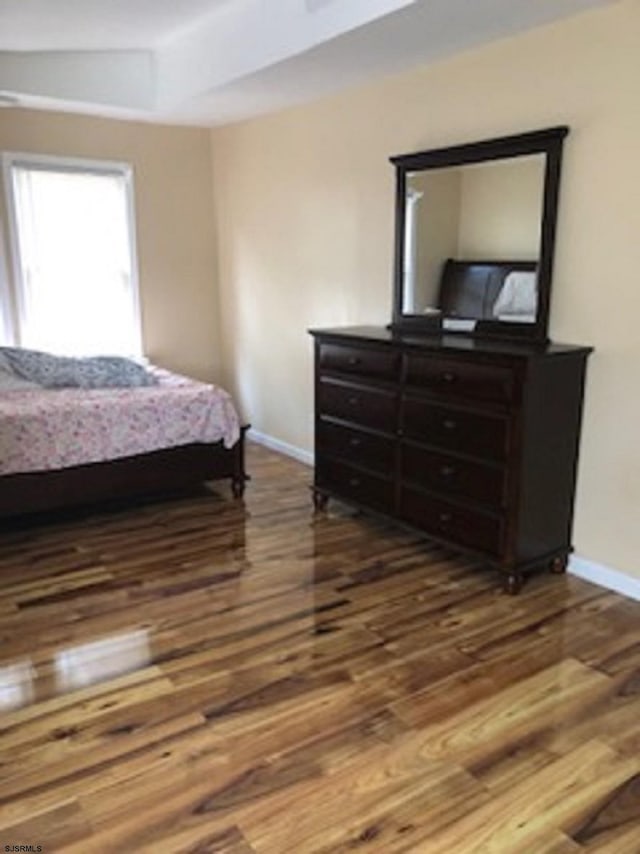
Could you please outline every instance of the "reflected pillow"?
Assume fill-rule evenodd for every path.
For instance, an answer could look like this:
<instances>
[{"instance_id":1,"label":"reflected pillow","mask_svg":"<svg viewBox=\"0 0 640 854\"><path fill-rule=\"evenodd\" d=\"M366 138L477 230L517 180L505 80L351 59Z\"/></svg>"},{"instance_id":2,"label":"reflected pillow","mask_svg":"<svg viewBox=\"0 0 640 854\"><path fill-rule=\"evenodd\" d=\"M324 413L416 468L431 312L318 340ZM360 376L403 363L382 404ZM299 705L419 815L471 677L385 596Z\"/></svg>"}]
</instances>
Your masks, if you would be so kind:
<instances>
[{"instance_id":1,"label":"reflected pillow","mask_svg":"<svg viewBox=\"0 0 640 854\"><path fill-rule=\"evenodd\" d=\"M531 271L513 271L506 276L504 283L493 306L492 312L494 317L510 320L524 320L535 321L537 309L537 280L536 273Z\"/></svg>"}]
</instances>

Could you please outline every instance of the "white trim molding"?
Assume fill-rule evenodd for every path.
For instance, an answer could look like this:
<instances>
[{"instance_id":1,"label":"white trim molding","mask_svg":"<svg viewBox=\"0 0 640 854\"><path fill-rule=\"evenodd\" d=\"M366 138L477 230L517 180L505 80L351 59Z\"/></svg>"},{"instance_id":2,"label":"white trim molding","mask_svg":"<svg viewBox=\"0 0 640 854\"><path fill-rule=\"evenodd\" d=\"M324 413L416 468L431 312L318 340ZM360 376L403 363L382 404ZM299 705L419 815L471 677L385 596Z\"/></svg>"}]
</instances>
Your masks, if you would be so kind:
<instances>
[{"instance_id":1,"label":"white trim molding","mask_svg":"<svg viewBox=\"0 0 640 854\"><path fill-rule=\"evenodd\" d=\"M635 577L574 554L569 558L568 572L575 576L640 602L640 577ZM314 454L294 446L256 430L250 429L247 434L249 439L272 450L279 452L310 466L314 466Z\"/></svg>"},{"instance_id":2,"label":"white trim molding","mask_svg":"<svg viewBox=\"0 0 640 854\"><path fill-rule=\"evenodd\" d=\"M309 466L314 466L314 453L304 450L256 430L250 429L247 434L247 438L270 449L283 454L299 461Z\"/></svg>"},{"instance_id":3,"label":"white trim molding","mask_svg":"<svg viewBox=\"0 0 640 854\"><path fill-rule=\"evenodd\" d=\"M618 570L599 564L576 555L572 555L569 561L568 572L583 579L636 600L640 601L640 578L628 575Z\"/></svg>"}]
</instances>

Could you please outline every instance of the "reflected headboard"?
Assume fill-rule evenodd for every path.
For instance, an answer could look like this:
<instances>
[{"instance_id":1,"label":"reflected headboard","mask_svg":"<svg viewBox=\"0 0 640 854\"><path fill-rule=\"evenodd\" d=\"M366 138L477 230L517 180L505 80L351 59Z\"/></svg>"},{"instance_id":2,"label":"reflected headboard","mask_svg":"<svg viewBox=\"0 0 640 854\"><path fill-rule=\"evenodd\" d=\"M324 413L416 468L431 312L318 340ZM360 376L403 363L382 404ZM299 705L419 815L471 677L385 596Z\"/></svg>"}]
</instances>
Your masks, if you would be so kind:
<instances>
[{"instance_id":1,"label":"reflected headboard","mask_svg":"<svg viewBox=\"0 0 640 854\"><path fill-rule=\"evenodd\" d=\"M534 261L462 261L449 258L443 265L439 287L438 306L445 317L483 319L494 319L493 307L508 274L512 272L535 272L538 264Z\"/></svg>"}]
</instances>

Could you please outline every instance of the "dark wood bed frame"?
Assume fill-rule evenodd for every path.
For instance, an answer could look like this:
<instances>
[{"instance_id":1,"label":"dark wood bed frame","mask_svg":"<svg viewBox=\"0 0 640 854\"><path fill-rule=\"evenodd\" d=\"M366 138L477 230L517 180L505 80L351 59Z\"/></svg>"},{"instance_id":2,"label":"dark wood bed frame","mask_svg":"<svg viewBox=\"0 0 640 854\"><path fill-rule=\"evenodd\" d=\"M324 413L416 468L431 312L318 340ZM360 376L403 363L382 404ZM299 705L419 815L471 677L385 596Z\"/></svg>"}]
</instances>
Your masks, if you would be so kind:
<instances>
[{"instance_id":1,"label":"dark wood bed frame","mask_svg":"<svg viewBox=\"0 0 640 854\"><path fill-rule=\"evenodd\" d=\"M245 471L244 454L244 440L248 425L242 427L239 441L230 449L226 449L221 442L214 444L192 444L106 462L87 464L59 470L13 474L0 477L0 519L32 513L65 509L115 500L134 499L185 490L209 480L230 479L233 496L239 499L243 494L248 476Z\"/></svg>"}]
</instances>

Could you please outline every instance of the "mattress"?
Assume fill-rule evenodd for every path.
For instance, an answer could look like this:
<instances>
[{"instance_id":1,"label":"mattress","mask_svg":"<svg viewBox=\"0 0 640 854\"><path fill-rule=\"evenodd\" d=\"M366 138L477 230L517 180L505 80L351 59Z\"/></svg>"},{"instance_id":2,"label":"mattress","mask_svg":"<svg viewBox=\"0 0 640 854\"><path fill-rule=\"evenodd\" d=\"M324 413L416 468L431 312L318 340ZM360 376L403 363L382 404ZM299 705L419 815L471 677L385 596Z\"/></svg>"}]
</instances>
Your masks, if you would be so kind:
<instances>
[{"instance_id":1,"label":"mattress","mask_svg":"<svg viewBox=\"0 0 640 854\"><path fill-rule=\"evenodd\" d=\"M159 381L158 385L138 388L80 389L75 388L12 390L0 392L0 475L59 469L90 463L101 462L192 443L215 443L222 441L225 447L231 448L239 438L239 419L230 395L223 389L153 367Z\"/></svg>"}]
</instances>

